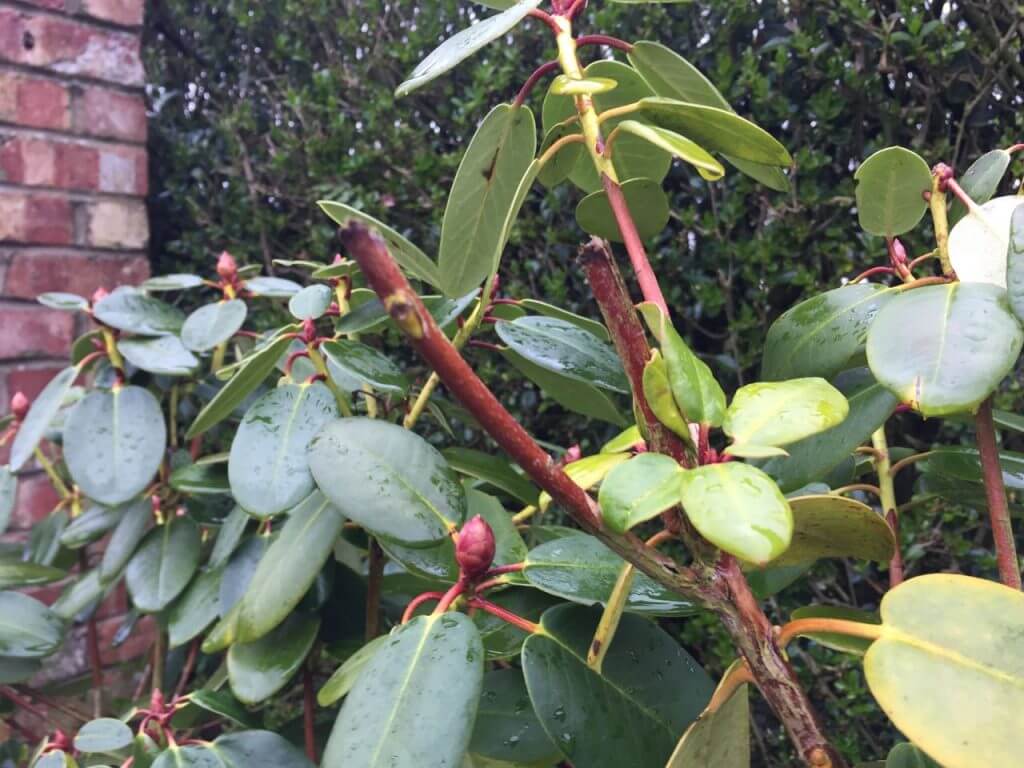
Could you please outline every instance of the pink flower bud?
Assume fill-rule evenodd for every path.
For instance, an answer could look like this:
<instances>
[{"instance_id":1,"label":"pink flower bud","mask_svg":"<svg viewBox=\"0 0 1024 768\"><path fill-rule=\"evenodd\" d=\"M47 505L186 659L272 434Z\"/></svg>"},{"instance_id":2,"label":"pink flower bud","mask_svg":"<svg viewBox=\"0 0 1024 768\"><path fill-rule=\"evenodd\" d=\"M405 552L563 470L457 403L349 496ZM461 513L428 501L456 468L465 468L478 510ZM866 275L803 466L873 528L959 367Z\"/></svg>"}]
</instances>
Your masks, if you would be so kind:
<instances>
[{"instance_id":1,"label":"pink flower bud","mask_svg":"<svg viewBox=\"0 0 1024 768\"><path fill-rule=\"evenodd\" d=\"M901 241L897 238L893 238L890 243L889 249L890 253L890 257L894 266L906 263L907 259L907 252Z\"/></svg>"},{"instance_id":2,"label":"pink flower bud","mask_svg":"<svg viewBox=\"0 0 1024 768\"><path fill-rule=\"evenodd\" d=\"M313 342L317 336L315 323L312 319L308 318L302 321L301 340L308 344Z\"/></svg>"},{"instance_id":3,"label":"pink flower bud","mask_svg":"<svg viewBox=\"0 0 1024 768\"><path fill-rule=\"evenodd\" d=\"M463 576L470 579L477 579L481 577L488 571L492 564L496 548L495 538L491 527L480 515L476 515L465 524L459 534L455 555Z\"/></svg>"},{"instance_id":4,"label":"pink flower bud","mask_svg":"<svg viewBox=\"0 0 1024 768\"><path fill-rule=\"evenodd\" d=\"M20 422L24 419L29 409L30 404L28 399L23 392L19 391L12 397L10 404L10 410L14 417L15 421Z\"/></svg>"},{"instance_id":5,"label":"pink flower bud","mask_svg":"<svg viewBox=\"0 0 1024 768\"><path fill-rule=\"evenodd\" d=\"M109 295L109 292L103 287L98 287L94 292L91 298L91 302L93 306L94 306Z\"/></svg>"},{"instance_id":6,"label":"pink flower bud","mask_svg":"<svg viewBox=\"0 0 1024 768\"><path fill-rule=\"evenodd\" d=\"M237 276L237 263L231 254L227 251L223 251L218 258L216 269L218 275L224 280L228 282L234 281Z\"/></svg>"}]
</instances>

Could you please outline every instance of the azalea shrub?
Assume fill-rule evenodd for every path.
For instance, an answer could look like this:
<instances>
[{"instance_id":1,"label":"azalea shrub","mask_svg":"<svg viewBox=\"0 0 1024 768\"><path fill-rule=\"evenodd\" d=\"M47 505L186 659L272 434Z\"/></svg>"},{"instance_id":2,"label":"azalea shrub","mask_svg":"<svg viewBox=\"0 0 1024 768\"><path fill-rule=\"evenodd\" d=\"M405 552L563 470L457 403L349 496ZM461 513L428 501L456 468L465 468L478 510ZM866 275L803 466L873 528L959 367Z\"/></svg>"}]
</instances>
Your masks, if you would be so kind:
<instances>
[{"instance_id":1,"label":"azalea shrub","mask_svg":"<svg viewBox=\"0 0 1024 768\"><path fill-rule=\"evenodd\" d=\"M790 185L791 151L731 106L700 70L662 44L576 30L586 0L494 2L494 14L448 39L411 73L396 95L424 88L521 24L549 38L557 55L528 78L513 101L494 106L475 131L450 189L436 259L413 244L416 238L339 201L318 204L339 229L340 254L330 263L284 258L278 266L307 275L303 283L261 274L224 252L208 275L170 274L89 297L54 292L38 297L47 307L87 314L95 327L75 342L70 362L31 403L17 394L1 429L11 457L0 473L0 523L10 518L20 471L38 463L62 498L22 548L6 548L0 566L0 696L40 717L31 682L79 622L87 626L97 715L72 732L23 733L33 766L437 768L745 768L751 764L749 699L761 696L784 729L800 764L820 768L849 765L825 729L786 649L802 641L860 657L870 693L907 740L867 765L978 768L1019 762L1024 600L1010 519L1024 458L999 449L1000 431L1024 431L1024 418L993 408L993 395L1017 364L1024 338L1024 197L997 195L1019 146L991 150L959 176L940 159L892 146L865 159L855 172L859 226L886 244L883 263L787 310L766 330L760 380L729 391L677 328L644 244L674 225L664 182L674 162L705 186L737 172L780 194ZM581 235L578 272L594 301L586 316L533 296L505 296L498 276L523 203L538 185L568 189ZM987 513L999 582L953 572L905 577L900 517L933 497L973 506ZM123 583L135 614L154 617L152 656L132 701L105 695L95 619L97 605ZM775 625L763 605L823 558L872 563L887 582L876 611L827 603L803 606ZM587 454L558 435L531 435L493 392L530 383L607 442ZM975 443L918 450L888 443L887 422L902 413L974 424ZM680 642L678 627L712 617L731 640L734 661L716 680ZM22 590L68 577L71 583L49 607ZM897 505L894 481L904 471L916 473L914 500ZM287 322L256 326L252 314L269 306ZM479 432L489 436L488 451L465 445ZM465 360L470 350L495 363L475 368Z\"/></svg>"}]
</instances>

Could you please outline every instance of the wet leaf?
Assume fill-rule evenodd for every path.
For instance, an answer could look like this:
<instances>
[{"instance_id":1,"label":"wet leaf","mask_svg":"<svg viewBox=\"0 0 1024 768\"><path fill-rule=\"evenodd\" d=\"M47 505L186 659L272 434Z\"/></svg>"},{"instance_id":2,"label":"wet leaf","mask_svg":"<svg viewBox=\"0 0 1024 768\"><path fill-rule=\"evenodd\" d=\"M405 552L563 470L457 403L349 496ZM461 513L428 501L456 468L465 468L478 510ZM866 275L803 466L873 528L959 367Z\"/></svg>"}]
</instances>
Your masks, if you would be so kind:
<instances>
[{"instance_id":1,"label":"wet leaf","mask_svg":"<svg viewBox=\"0 0 1024 768\"><path fill-rule=\"evenodd\" d=\"M859 222L862 228L872 234L880 236L896 236L913 229L923 217L928 205L922 193L931 190L932 181L930 169L925 161L915 153L902 147L894 146L875 152L860 165L853 176L857 182L856 195Z\"/></svg>"},{"instance_id":2,"label":"wet leaf","mask_svg":"<svg viewBox=\"0 0 1024 768\"><path fill-rule=\"evenodd\" d=\"M96 319L112 328L145 336L159 336L180 333L185 317L181 310L132 287L121 286L95 304L93 312Z\"/></svg>"},{"instance_id":3,"label":"wet leaf","mask_svg":"<svg viewBox=\"0 0 1024 768\"><path fill-rule=\"evenodd\" d=\"M339 386L350 392L358 390L365 384L379 391L401 395L408 391L409 382L398 366L389 358L371 347L352 340L341 339L324 343L321 348L328 361L331 377Z\"/></svg>"},{"instance_id":4,"label":"wet leaf","mask_svg":"<svg viewBox=\"0 0 1024 768\"><path fill-rule=\"evenodd\" d=\"M658 182L644 178L634 178L624 182L621 186L623 196L641 239L648 240L659 234L668 223L670 212L667 196ZM576 209L576 220L580 227L588 234L619 243L624 241L605 190L597 190L581 200Z\"/></svg>"},{"instance_id":5,"label":"wet leaf","mask_svg":"<svg viewBox=\"0 0 1024 768\"><path fill-rule=\"evenodd\" d=\"M0 563L0 590L40 585L58 581L66 576L66 572L60 569L21 560L10 560L2 559Z\"/></svg>"},{"instance_id":6,"label":"wet leaf","mask_svg":"<svg viewBox=\"0 0 1024 768\"><path fill-rule=\"evenodd\" d=\"M598 497L603 520L613 530L622 533L636 525L651 519L679 503L680 480L683 470L675 460L668 456L652 453L643 453L616 467L603 479Z\"/></svg>"},{"instance_id":7,"label":"wet leaf","mask_svg":"<svg viewBox=\"0 0 1024 768\"><path fill-rule=\"evenodd\" d=\"M537 504L539 493L530 480L521 473L516 471L511 464L502 458L472 449L455 446L443 450L443 457L453 469L462 474L479 479L509 494L526 505Z\"/></svg>"},{"instance_id":8,"label":"wet leaf","mask_svg":"<svg viewBox=\"0 0 1024 768\"><path fill-rule=\"evenodd\" d=\"M168 644L170 648L177 648L196 638L220 616L219 591L222 574L221 569L201 570L170 608L167 615Z\"/></svg>"},{"instance_id":9,"label":"wet leaf","mask_svg":"<svg viewBox=\"0 0 1024 768\"><path fill-rule=\"evenodd\" d=\"M188 350L176 336L167 335L146 339L122 339L117 342L117 348L127 362L142 370L158 375L179 376L190 376L199 364L199 360Z\"/></svg>"},{"instance_id":10,"label":"wet leaf","mask_svg":"<svg viewBox=\"0 0 1024 768\"><path fill-rule=\"evenodd\" d=\"M100 579L105 584L110 583L120 575L122 570L134 554L153 522L152 508L149 499L142 499L124 506L122 514L105 550L98 570Z\"/></svg>"},{"instance_id":11,"label":"wet leaf","mask_svg":"<svg viewBox=\"0 0 1024 768\"><path fill-rule=\"evenodd\" d=\"M233 299L205 305L197 309L186 318L181 330L181 339L185 347L196 352L206 352L231 339L237 331L241 329L247 316L247 306L243 300Z\"/></svg>"},{"instance_id":12,"label":"wet leaf","mask_svg":"<svg viewBox=\"0 0 1024 768\"><path fill-rule=\"evenodd\" d=\"M0 534L4 533L9 524L14 507L17 495L17 478L11 471L9 465L0 465Z\"/></svg>"},{"instance_id":13,"label":"wet leaf","mask_svg":"<svg viewBox=\"0 0 1024 768\"><path fill-rule=\"evenodd\" d=\"M127 586L134 605L142 612L158 612L167 607L187 586L196 570L200 552L200 531L195 522L190 517L174 517L167 523L151 531L139 549L129 562L125 573Z\"/></svg>"},{"instance_id":14,"label":"wet leaf","mask_svg":"<svg viewBox=\"0 0 1024 768\"><path fill-rule=\"evenodd\" d=\"M616 131L636 136L696 168L702 177L708 180L721 179L725 172L721 164L698 144L683 136L663 128L652 126L633 120L625 120L617 127Z\"/></svg>"},{"instance_id":15,"label":"wet leaf","mask_svg":"<svg viewBox=\"0 0 1024 768\"><path fill-rule=\"evenodd\" d=\"M727 700L713 713L707 713L689 727L677 745L665 768L749 768L751 762L749 725L750 719L748 685L744 684L738 687Z\"/></svg>"},{"instance_id":16,"label":"wet leaf","mask_svg":"<svg viewBox=\"0 0 1024 768\"><path fill-rule=\"evenodd\" d=\"M281 278L260 276L246 279L244 283L244 288L255 296L270 298L290 298L301 290L302 286L290 280Z\"/></svg>"},{"instance_id":17,"label":"wet leaf","mask_svg":"<svg viewBox=\"0 0 1024 768\"><path fill-rule=\"evenodd\" d=\"M987 152L975 160L959 180L959 184L966 194L978 205L988 202L994 195L1011 162L1012 156L1006 150L997 149ZM954 225L967 213L967 209L958 198L954 198L949 215L949 224Z\"/></svg>"},{"instance_id":18,"label":"wet leaf","mask_svg":"<svg viewBox=\"0 0 1024 768\"><path fill-rule=\"evenodd\" d=\"M233 642L227 656L228 675L232 692L243 703L256 704L266 700L282 689L299 669L315 642L321 619L295 613L268 634L251 643Z\"/></svg>"},{"instance_id":19,"label":"wet leaf","mask_svg":"<svg viewBox=\"0 0 1024 768\"><path fill-rule=\"evenodd\" d=\"M1018 320L1024 322L1024 208L1017 206L1011 216L1009 242L1007 252L1007 263L1006 282L1010 306Z\"/></svg>"},{"instance_id":20,"label":"wet leaf","mask_svg":"<svg viewBox=\"0 0 1024 768\"><path fill-rule=\"evenodd\" d=\"M130 746L133 740L132 730L122 721L112 718L100 718L89 722L82 726L74 738L74 746L78 751L87 753L106 752L116 751Z\"/></svg>"},{"instance_id":21,"label":"wet leaf","mask_svg":"<svg viewBox=\"0 0 1024 768\"><path fill-rule=\"evenodd\" d=\"M484 676L482 692L469 748L471 752L496 760L514 761L519 763L552 762L558 759L560 755L543 729L532 708L522 671L514 668L489 670Z\"/></svg>"}]
</instances>

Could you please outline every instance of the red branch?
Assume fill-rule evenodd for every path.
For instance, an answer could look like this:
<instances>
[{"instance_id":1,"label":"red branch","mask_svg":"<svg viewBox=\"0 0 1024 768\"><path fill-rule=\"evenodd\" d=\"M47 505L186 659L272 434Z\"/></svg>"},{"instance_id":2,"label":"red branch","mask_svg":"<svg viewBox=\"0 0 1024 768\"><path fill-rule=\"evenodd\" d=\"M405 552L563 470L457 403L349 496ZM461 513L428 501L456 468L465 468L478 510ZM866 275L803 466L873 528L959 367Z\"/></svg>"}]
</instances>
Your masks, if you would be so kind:
<instances>
[{"instance_id":1,"label":"red branch","mask_svg":"<svg viewBox=\"0 0 1024 768\"><path fill-rule=\"evenodd\" d=\"M469 601L469 606L483 610L524 631L531 634L536 633L540 628L538 624L529 621L497 605L479 597L472 597Z\"/></svg>"},{"instance_id":2,"label":"red branch","mask_svg":"<svg viewBox=\"0 0 1024 768\"><path fill-rule=\"evenodd\" d=\"M656 277L652 269L642 242L620 186L605 174L602 174L602 182L635 273L645 300L655 303L667 317L671 317L667 305Z\"/></svg>"},{"instance_id":3,"label":"red branch","mask_svg":"<svg viewBox=\"0 0 1024 768\"><path fill-rule=\"evenodd\" d=\"M552 16L546 12L539 9L534 9L529 12L529 16L536 18L544 22L556 36L561 32L558 24Z\"/></svg>"},{"instance_id":4,"label":"red branch","mask_svg":"<svg viewBox=\"0 0 1024 768\"><path fill-rule=\"evenodd\" d=\"M617 38L606 35L596 34L579 36L576 40L577 47L581 47L591 45L608 46L628 53L632 51L634 46L627 42Z\"/></svg>"},{"instance_id":5,"label":"red branch","mask_svg":"<svg viewBox=\"0 0 1024 768\"><path fill-rule=\"evenodd\" d=\"M1020 590L1022 585L1018 561L997 443L992 411L992 397L983 402L976 413L976 436L993 534L1000 579L1007 586Z\"/></svg>"},{"instance_id":6,"label":"red branch","mask_svg":"<svg viewBox=\"0 0 1024 768\"><path fill-rule=\"evenodd\" d=\"M560 63L556 60L552 60L547 62L536 69L528 78L518 93L514 101L514 107L521 107L533 89L542 78L560 68Z\"/></svg>"}]
</instances>

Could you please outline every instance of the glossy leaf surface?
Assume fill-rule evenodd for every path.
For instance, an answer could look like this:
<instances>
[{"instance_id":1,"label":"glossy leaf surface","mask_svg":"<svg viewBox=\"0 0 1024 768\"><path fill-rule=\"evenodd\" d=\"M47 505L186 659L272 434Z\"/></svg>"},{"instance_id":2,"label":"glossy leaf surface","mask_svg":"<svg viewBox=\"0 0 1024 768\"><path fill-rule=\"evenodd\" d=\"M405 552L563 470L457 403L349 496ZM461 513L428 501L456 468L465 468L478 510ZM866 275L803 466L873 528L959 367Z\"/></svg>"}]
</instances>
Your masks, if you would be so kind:
<instances>
[{"instance_id":1,"label":"glossy leaf surface","mask_svg":"<svg viewBox=\"0 0 1024 768\"><path fill-rule=\"evenodd\" d=\"M64 638L64 626L62 621L42 603L24 594L4 591L0 593L0 656L15 658L39 658L47 656L57 650Z\"/></svg>"},{"instance_id":2,"label":"glossy leaf surface","mask_svg":"<svg viewBox=\"0 0 1024 768\"><path fill-rule=\"evenodd\" d=\"M182 343L176 336L167 335L146 339L122 339L118 341L117 348L126 361L140 369L157 375L180 376L187 376L193 373L200 361Z\"/></svg>"},{"instance_id":3,"label":"glossy leaf surface","mask_svg":"<svg viewBox=\"0 0 1024 768\"><path fill-rule=\"evenodd\" d=\"M378 391L399 394L403 394L408 390L409 382L399 367L387 357L371 347L349 339L340 339L322 344L322 350L327 359L331 376L339 386L348 391L355 391L365 384Z\"/></svg>"},{"instance_id":4,"label":"glossy leaf surface","mask_svg":"<svg viewBox=\"0 0 1024 768\"><path fill-rule=\"evenodd\" d=\"M826 618L874 624L880 624L881 620L878 614L848 607L831 605L813 605L794 610L790 615L793 620L809 618ZM864 655L871 644L872 640L834 632L808 632L801 635L810 638L825 646L841 652Z\"/></svg>"},{"instance_id":5,"label":"glossy leaf surface","mask_svg":"<svg viewBox=\"0 0 1024 768\"><path fill-rule=\"evenodd\" d=\"M131 287L122 286L97 302L93 308L93 313L98 320L112 328L145 336L157 336L180 333L185 317L181 310Z\"/></svg>"},{"instance_id":6,"label":"glossy leaf surface","mask_svg":"<svg viewBox=\"0 0 1024 768\"><path fill-rule=\"evenodd\" d=\"M474 477L506 492L525 504L537 504L539 493L535 486L522 474L516 471L510 463L499 457L468 448L453 446L442 451L444 458L452 468L463 474Z\"/></svg>"},{"instance_id":7,"label":"glossy leaf surface","mask_svg":"<svg viewBox=\"0 0 1024 768\"><path fill-rule=\"evenodd\" d=\"M1010 307L1019 321L1024 322L1024 209L1018 206L1011 215L1010 232L1007 254L1007 265L1006 282Z\"/></svg>"},{"instance_id":8,"label":"glossy leaf surface","mask_svg":"<svg viewBox=\"0 0 1024 768\"><path fill-rule=\"evenodd\" d=\"M871 234L882 236L895 236L915 228L929 206L922 193L931 189L932 181L930 168L919 155L902 147L895 146L878 151L866 159L855 172L857 209L861 227Z\"/></svg>"},{"instance_id":9,"label":"glossy leaf surface","mask_svg":"<svg viewBox=\"0 0 1024 768\"><path fill-rule=\"evenodd\" d=\"M651 519L679 503L679 492L680 480L683 470L675 460L668 456L652 453L643 453L616 467L603 479L598 498L603 519L611 529L621 533L640 523Z\"/></svg>"},{"instance_id":10,"label":"glossy leaf surface","mask_svg":"<svg viewBox=\"0 0 1024 768\"><path fill-rule=\"evenodd\" d=\"M976 203L981 205L989 201L995 194L1001 181L1009 167L1012 157L1006 150L996 149L985 153L972 163L960 178L959 183L964 192ZM949 216L950 225L955 225L968 211L958 198L953 201Z\"/></svg>"},{"instance_id":11,"label":"glossy leaf surface","mask_svg":"<svg viewBox=\"0 0 1024 768\"><path fill-rule=\"evenodd\" d=\"M316 638L320 622L319 618L294 613L290 618L268 634L251 643L235 642L228 651L227 660L228 675L232 692L242 703L255 704L265 700L282 689L302 665Z\"/></svg>"},{"instance_id":12,"label":"glossy leaf surface","mask_svg":"<svg viewBox=\"0 0 1024 768\"><path fill-rule=\"evenodd\" d=\"M340 700L351 691L363 670L376 653L389 643L391 639L386 635L381 635L362 646L343 663L317 692L317 702L322 707L328 707Z\"/></svg>"},{"instance_id":13,"label":"glossy leaf surface","mask_svg":"<svg viewBox=\"0 0 1024 768\"><path fill-rule=\"evenodd\" d=\"M283 278L258 276L246 280L244 284L246 289L254 295L267 298L290 298L299 292L303 288L299 284Z\"/></svg>"},{"instance_id":14,"label":"glossy leaf surface","mask_svg":"<svg viewBox=\"0 0 1024 768\"><path fill-rule=\"evenodd\" d=\"M522 763L551 762L559 757L559 753L543 729L532 708L522 671L514 668L489 670L484 677L481 697L470 745L471 752L491 759Z\"/></svg>"},{"instance_id":15,"label":"glossy leaf surface","mask_svg":"<svg viewBox=\"0 0 1024 768\"><path fill-rule=\"evenodd\" d=\"M101 718L85 723L75 736L74 741L75 748L79 751L88 753L116 751L131 745L133 738L132 730L122 721L114 718Z\"/></svg>"},{"instance_id":16,"label":"glossy leaf surface","mask_svg":"<svg viewBox=\"0 0 1024 768\"><path fill-rule=\"evenodd\" d=\"M644 368L642 379L643 392L648 405L659 421L687 442L692 442L689 426L675 401L665 362L659 350L655 349Z\"/></svg>"},{"instance_id":17,"label":"glossy leaf surface","mask_svg":"<svg viewBox=\"0 0 1024 768\"><path fill-rule=\"evenodd\" d=\"M72 366L64 369L48 382L41 392L36 396L11 445L9 460L9 471L16 472L25 465L59 411L79 372L77 367Z\"/></svg>"},{"instance_id":18,"label":"glossy leaf surface","mask_svg":"<svg viewBox=\"0 0 1024 768\"><path fill-rule=\"evenodd\" d=\"M220 616L219 590L222 574L221 569L212 569L199 572L180 596L168 610L167 620L168 643L170 648L180 647L197 637Z\"/></svg>"},{"instance_id":19,"label":"glossy leaf surface","mask_svg":"<svg viewBox=\"0 0 1024 768\"><path fill-rule=\"evenodd\" d=\"M890 527L883 517L865 504L846 497L824 494L804 496L788 499L794 521L794 526L791 544L783 554L772 561L773 566L794 564L827 557L849 557L886 563L892 558L895 547L895 541Z\"/></svg>"},{"instance_id":20,"label":"glossy leaf surface","mask_svg":"<svg viewBox=\"0 0 1024 768\"><path fill-rule=\"evenodd\" d=\"M1024 199L1016 195L997 197L965 216L950 230L948 242L950 261L959 279L966 283L988 283L1007 288L1007 258L1012 218Z\"/></svg>"},{"instance_id":21,"label":"glossy leaf surface","mask_svg":"<svg viewBox=\"0 0 1024 768\"><path fill-rule=\"evenodd\" d=\"M329 286L322 284L314 284L305 287L289 299L288 308L292 315L299 320L318 319L325 313L332 303L334 294Z\"/></svg>"},{"instance_id":22,"label":"glossy leaf surface","mask_svg":"<svg viewBox=\"0 0 1024 768\"><path fill-rule=\"evenodd\" d=\"M195 522L190 517L173 517L170 521L150 532L136 554L132 558L125 571L126 583L134 605L143 612L155 612L163 610L185 589L197 569L200 552L200 531Z\"/></svg>"},{"instance_id":23,"label":"glossy leaf surface","mask_svg":"<svg viewBox=\"0 0 1024 768\"><path fill-rule=\"evenodd\" d=\"M206 352L227 341L242 327L247 316L247 306L243 300L234 299L205 305L197 309L186 318L181 330L181 340L186 348L199 352Z\"/></svg>"},{"instance_id":24,"label":"glossy leaf surface","mask_svg":"<svg viewBox=\"0 0 1024 768\"><path fill-rule=\"evenodd\" d=\"M647 240L659 234L667 225L670 213L668 199L659 182L644 178L633 178L621 184L622 194L641 239ZM576 209L576 220L580 227L588 234L619 243L624 241L606 192L599 189L581 200Z\"/></svg>"},{"instance_id":25,"label":"glossy leaf surface","mask_svg":"<svg viewBox=\"0 0 1024 768\"><path fill-rule=\"evenodd\" d=\"M640 138L679 159L695 167L703 178L710 180L716 180L722 177L725 171L721 164L698 144L685 137L666 129L648 125L634 120L625 120L615 129L623 134L629 134Z\"/></svg>"},{"instance_id":26,"label":"glossy leaf surface","mask_svg":"<svg viewBox=\"0 0 1024 768\"><path fill-rule=\"evenodd\" d=\"M0 590L41 585L58 581L66 576L66 572L60 569L21 560L12 560L2 559L0 563Z\"/></svg>"},{"instance_id":27,"label":"glossy leaf surface","mask_svg":"<svg viewBox=\"0 0 1024 768\"><path fill-rule=\"evenodd\" d=\"M0 465L0 535L8 528L14 507L17 494L17 478L10 470L9 465Z\"/></svg>"},{"instance_id":28,"label":"glossy leaf surface","mask_svg":"<svg viewBox=\"0 0 1024 768\"><path fill-rule=\"evenodd\" d=\"M149 500L143 499L125 506L120 519L107 545L98 569L101 580L106 584L117 577L134 554L151 526L153 519L152 508Z\"/></svg>"},{"instance_id":29,"label":"glossy leaf surface","mask_svg":"<svg viewBox=\"0 0 1024 768\"><path fill-rule=\"evenodd\" d=\"M677 745L665 768L749 768L751 759L750 740L750 719L748 685L738 687L716 712L705 714L689 728Z\"/></svg>"}]
</instances>

